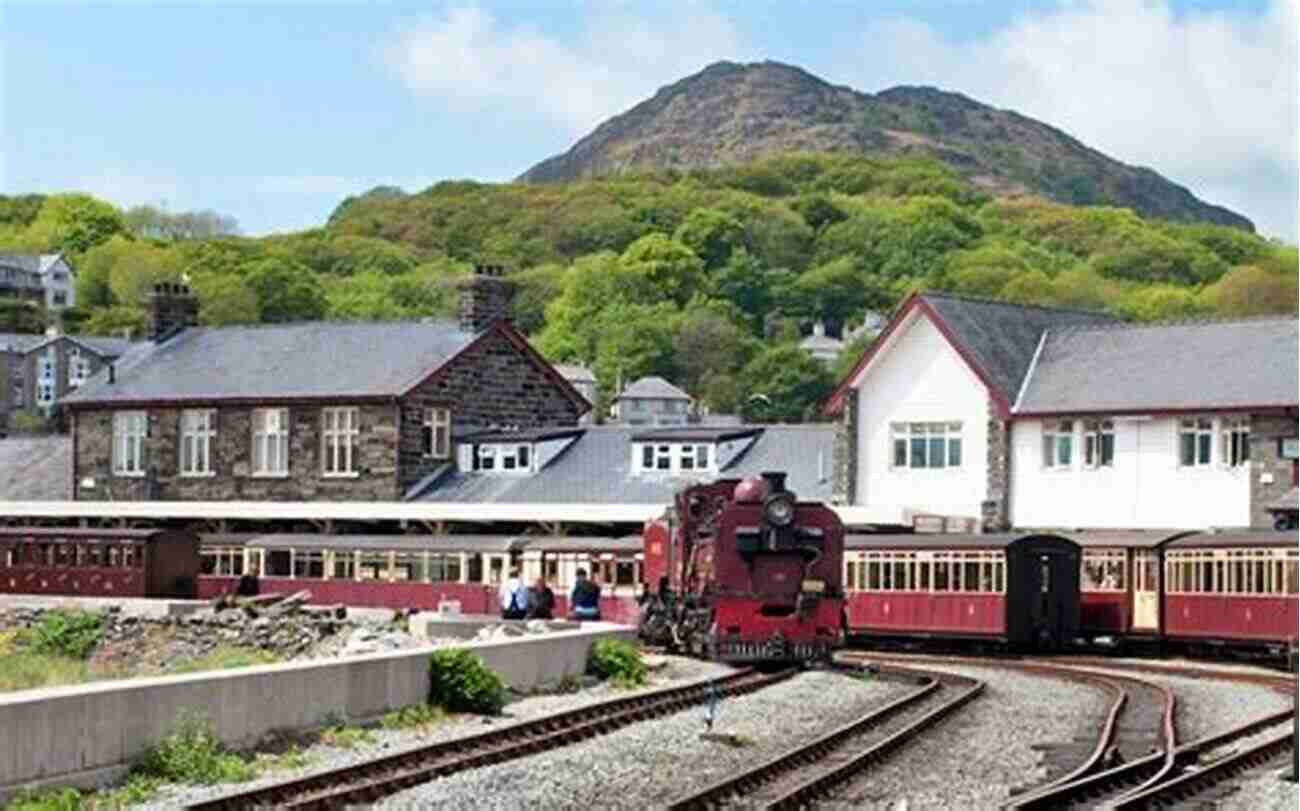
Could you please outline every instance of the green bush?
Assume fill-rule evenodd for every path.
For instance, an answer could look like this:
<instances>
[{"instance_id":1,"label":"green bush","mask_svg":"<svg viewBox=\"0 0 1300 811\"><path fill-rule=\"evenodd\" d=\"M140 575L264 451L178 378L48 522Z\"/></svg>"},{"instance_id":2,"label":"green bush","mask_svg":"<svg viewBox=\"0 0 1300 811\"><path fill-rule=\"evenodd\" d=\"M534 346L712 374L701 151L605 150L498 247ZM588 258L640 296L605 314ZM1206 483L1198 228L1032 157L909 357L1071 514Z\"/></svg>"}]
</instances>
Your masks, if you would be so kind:
<instances>
[{"instance_id":1,"label":"green bush","mask_svg":"<svg viewBox=\"0 0 1300 811\"><path fill-rule=\"evenodd\" d=\"M23 791L19 794L5 806L5 811L79 811L82 807L81 794L76 788L64 787L39 792L30 790Z\"/></svg>"},{"instance_id":2,"label":"green bush","mask_svg":"<svg viewBox=\"0 0 1300 811\"><path fill-rule=\"evenodd\" d=\"M498 714L505 705L507 694L506 687L498 675L487 667L480 658L467 651L459 649L439 650L432 654L430 665L430 692L429 703L451 711L462 711L493 715Z\"/></svg>"},{"instance_id":3,"label":"green bush","mask_svg":"<svg viewBox=\"0 0 1300 811\"><path fill-rule=\"evenodd\" d=\"M590 650L587 665L587 672L603 679L607 679L619 686L635 686L645 684L647 677L647 668L641 657L639 648L632 643L620 640L598 640Z\"/></svg>"},{"instance_id":4,"label":"green bush","mask_svg":"<svg viewBox=\"0 0 1300 811\"><path fill-rule=\"evenodd\" d=\"M66 656L76 659L85 659L99 642L102 636L102 618L97 614L80 611L55 610L44 614L39 621L24 633L23 640L25 647L34 653Z\"/></svg>"},{"instance_id":5,"label":"green bush","mask_svg":"<svg viewBox=\"0 0 1300 811\"><path fill-rule=\"evenodd\" d=\"M172 782L191 783L207 785L223 782L242 782L253 778L256 773L252 765L237 755L228 753L216 737L207 719L197 714L186 713L181 716L174 730L145 752L134 770L136 774Z\"/></svg>"}]
</instances>

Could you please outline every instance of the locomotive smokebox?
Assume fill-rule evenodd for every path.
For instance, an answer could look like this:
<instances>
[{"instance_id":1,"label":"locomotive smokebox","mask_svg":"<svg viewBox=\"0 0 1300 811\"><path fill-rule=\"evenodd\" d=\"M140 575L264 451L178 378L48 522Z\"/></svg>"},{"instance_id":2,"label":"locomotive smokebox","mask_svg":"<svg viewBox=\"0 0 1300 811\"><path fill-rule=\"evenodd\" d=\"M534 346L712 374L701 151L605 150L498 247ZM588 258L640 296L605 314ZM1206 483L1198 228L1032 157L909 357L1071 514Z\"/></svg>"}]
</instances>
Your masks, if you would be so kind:
<instances>
[{"instance_id":1,"label":"locomotive smokebox","mask_svg":"<svg viewBox=\"0 0 1300 811\"><path fill-rule=\"evenodd\" d=\"M768 495L786 492L785 482L787 474L785 472L769 471L761 473L762 478L768 483Z\"/></svg>"}]
</instances>

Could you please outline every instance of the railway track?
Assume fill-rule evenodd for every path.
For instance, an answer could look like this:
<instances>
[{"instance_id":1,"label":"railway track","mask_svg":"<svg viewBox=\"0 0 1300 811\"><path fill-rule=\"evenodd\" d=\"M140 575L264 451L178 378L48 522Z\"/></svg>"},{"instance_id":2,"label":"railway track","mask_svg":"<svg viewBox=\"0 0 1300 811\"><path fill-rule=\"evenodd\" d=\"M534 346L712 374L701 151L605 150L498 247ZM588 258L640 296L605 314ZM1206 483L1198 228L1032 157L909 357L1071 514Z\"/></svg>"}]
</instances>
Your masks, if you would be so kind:
<instances>
[{"instance_id":1,"label":"railway track","mask_svg":"<svg viewBox=\"0 0 1300 811\"><path fill-rule=\"evenodd\" d=\"M617 698L549 716L500 726L490 731L434 744L337 769L224 796L187 806L195 811L265 807L296 809L333 809L356 803L371 803L409 787L464 770L507 761L607 733L639 721L666 715L707 700L712 695L738 695L753 692L787 679L797 671L790 669L770 674L747 670L628 697Z\"/></svg>"},{"instance_id":2,"label":"railway track","mask_svg":"<svg viewBox=\"0 0 1300 811\"><path fill-rule=\"evenodd\" d=\"M717 782L668 806L671 811L690 811L738 805L748 809L799 809L822 797L978 696L985 684L967 677L912 668L880 667L877 672L893 677L916 681L918 688L812 741L742 773Z\"/></svg>"}]
</instances>

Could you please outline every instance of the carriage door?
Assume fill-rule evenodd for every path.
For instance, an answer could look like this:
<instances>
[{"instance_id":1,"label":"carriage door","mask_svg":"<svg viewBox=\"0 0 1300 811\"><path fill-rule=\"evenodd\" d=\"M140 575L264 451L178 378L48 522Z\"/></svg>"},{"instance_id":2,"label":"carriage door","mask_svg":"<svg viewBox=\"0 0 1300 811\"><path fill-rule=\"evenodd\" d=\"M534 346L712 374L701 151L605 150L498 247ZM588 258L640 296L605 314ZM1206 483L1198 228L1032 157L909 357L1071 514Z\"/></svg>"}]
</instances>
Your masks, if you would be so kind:
<instances>
[{"instance_id":1,"label":"carriage door","mask_svg":"<svg viewBox=\"0 0 1300 811\"><path fill-rule=\"evenodd\" d=\"M1159 627L1158 561L1158 552L1147 550L1139 550L1134 552L1133 591L1133 630L1138 631L1157 631Z\"/></svg>"}]
</instances>

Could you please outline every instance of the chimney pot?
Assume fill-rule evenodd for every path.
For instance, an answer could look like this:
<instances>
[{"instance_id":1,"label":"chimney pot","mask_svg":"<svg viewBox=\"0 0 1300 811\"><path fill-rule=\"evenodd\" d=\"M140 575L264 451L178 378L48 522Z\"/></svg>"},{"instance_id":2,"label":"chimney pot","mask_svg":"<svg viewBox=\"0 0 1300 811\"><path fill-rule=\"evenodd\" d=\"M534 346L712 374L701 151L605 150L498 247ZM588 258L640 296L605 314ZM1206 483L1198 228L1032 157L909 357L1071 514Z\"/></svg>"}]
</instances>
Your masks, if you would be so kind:
<instances>
[{"instance_id":1,"label":"chimney pot","mask_svg":"<svg viewBox=\"0 0 1300 811\"><path fill-rule=\"evenodd\" d=\"M459 282L459 324L462 331L473 333L481 332L497 321L509 318L515 289L514 283L505 277L505 266L482 263L475 266L473 275Z\"/></svg>"}]
</instances>

